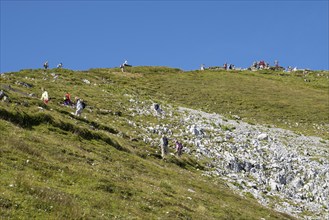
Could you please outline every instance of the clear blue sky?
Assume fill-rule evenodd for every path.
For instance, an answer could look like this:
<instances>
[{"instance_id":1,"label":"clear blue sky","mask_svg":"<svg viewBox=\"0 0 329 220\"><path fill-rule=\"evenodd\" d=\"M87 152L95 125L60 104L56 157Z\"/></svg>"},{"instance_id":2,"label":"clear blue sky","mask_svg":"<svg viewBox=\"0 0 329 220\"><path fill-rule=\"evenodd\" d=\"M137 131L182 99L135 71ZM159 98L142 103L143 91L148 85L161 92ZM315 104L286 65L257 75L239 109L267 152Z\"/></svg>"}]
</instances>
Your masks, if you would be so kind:
<instances>
[{"instance_id":1,"label":"clear blue sky","mask_svg":"<svg viewBox=\"0 0 329 220\"><path fill-rule=\"evenodd\" d=\"M255 60L265 60L274 66L274 60L278 60L280 65L319 70L328 70L328 10L328 0L292 1L241 1L121 1L29 1L1 0L1 72L17 71L21 69L40 68L47 59L51 68L55 67L59 62L63 62L65 68L77 70L86 70L92 68L118 67L126 58L131 65L140 66L144 65L177 67L186 70L198 69L203 62L207 66L222 66L225 62L234 64L238 67L248 68Z\"/></svg>"}]
</instances>

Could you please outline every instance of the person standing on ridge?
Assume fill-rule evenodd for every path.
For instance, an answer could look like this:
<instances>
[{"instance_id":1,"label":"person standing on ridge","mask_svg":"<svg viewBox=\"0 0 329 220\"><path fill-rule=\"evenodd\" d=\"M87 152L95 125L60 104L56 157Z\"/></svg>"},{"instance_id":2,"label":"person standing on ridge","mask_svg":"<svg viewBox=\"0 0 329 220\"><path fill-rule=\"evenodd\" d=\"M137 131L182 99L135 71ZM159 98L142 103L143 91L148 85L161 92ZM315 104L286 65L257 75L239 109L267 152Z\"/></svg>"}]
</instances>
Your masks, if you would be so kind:
<instances>
[{"instance_id":1,"label":"person standing on ridge","mask_svg":"<svg viewBox=\"0 0 329 220\"><path fill-rule=\"evenodd\" d=\"M276 68L280 67L279 66L279 63L276 59L274 62Z\"/></svg>"},{"instance_id":2,"label":"person standing on ridge","mask_svg":"<svg viewBox=\"0 0 329 220\"><path fill-rule=\"evenodd\" d=\"M224 70L227 70L227 63L224 63L223 66Z\"/></svg>"},{"instance_id":3,"label":"person standing on ridge","mask_svg":"<svg viewBox=\"0 0 329 220\"><path fill-rule=\"evenodd\" d=\"M47 70L49 66L48 61L46 61L43 66L44 66L44 69Z\"/></svg>"}]
</instances>

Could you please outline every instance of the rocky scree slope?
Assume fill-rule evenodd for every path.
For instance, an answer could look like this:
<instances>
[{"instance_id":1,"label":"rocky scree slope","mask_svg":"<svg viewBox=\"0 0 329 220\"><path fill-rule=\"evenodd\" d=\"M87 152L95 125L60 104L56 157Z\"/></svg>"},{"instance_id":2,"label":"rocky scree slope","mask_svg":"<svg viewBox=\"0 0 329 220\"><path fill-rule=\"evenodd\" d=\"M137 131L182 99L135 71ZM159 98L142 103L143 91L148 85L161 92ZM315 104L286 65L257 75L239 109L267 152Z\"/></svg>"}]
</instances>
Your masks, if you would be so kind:
<instances>
[{"instance_id":1,"label":"rocky scree slope","mask_svg":"<svg viewBox=\"0 0 329 220\"><path fill-rule=\"evenodd\" d=\"M169 105L162 107L162 114L154 111L152 101L141 101L131 96L130 102L131 106L130 111L131 116L141 115L148 116L152 115L158 118L158 123L153 123L142 120L127 122L139 131L139 138L157 149L160 135L165 134L171 141L171 146L173 147L173 140L177 139L183 142L184 148L184 153L207 162L208 169L204 171L204 175L217 177L226 180L228 185L237 192L246 196L251 195L264 205L300 218L309 219L329 219L329 141L316 137L302 136L291 131L267 126L248 124L240 120L239 116L233 116L229 119L217 114L212 114L196 110L181 107L175 108Z\"/></svg>"}]
</instances>

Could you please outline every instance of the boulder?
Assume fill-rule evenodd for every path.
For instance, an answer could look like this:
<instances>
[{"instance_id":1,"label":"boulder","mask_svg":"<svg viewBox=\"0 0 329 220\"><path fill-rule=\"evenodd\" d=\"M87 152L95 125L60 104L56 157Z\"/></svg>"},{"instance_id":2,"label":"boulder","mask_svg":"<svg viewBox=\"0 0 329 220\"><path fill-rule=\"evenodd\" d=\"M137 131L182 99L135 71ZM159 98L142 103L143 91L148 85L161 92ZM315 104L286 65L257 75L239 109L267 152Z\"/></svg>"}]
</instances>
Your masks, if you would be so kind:
<instances>
[{"instance_id":1,"label":"boulder","mask_svg":"<svg viewBox=\"0 0 329 220\"><path fill-rule=\"evenodd\" d=\"M257 138L259 140L268 140L268 134L264 133L262 133L258 135Z\"/></svg>"}]
</instances>

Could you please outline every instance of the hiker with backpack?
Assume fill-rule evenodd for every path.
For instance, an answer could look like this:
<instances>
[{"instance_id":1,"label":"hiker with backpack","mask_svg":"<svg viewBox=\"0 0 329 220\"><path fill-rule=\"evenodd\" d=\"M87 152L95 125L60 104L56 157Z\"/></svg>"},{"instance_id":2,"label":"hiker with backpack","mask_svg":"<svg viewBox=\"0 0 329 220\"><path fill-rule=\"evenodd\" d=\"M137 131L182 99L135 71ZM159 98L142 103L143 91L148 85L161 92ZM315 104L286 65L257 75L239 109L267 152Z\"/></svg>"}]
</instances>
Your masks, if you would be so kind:
<instances>
[{"instance_id":1,"label":"hiker with backpack","mask_svg":"<svg viewBox=\"0 0 329 220\"><path fill-rule=\"evenodd\" d=\"M182 155L182 151L183 147L182 143L177 140L175 142L176 146L176 150L175 154L176 154L180 157Z\"/></svg>"},{"instance_id":2,"label":"hiker with backpack","mask_svg":"<svg viewBox=\"0 0 329 220\"><path fill-rule=\"evenodd\" d=\"M168 138L164 135L163 134L160 140L161 153L162 159L165 159L165 157L168 153Z\"/></svg>"},{"instance_id":3,"label":"hiker with backpack","mask_svg":"<svg viewBox=\"0 0 329 220\"><path fill-rule=\"evenodd\" d=\"M75 115L77 116L81 116L81 114L83 110L86 106L86 105L83 100L77 97L75 98L77 102L76 105L76 110Z\"/></svg>"}]
</instances>

